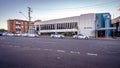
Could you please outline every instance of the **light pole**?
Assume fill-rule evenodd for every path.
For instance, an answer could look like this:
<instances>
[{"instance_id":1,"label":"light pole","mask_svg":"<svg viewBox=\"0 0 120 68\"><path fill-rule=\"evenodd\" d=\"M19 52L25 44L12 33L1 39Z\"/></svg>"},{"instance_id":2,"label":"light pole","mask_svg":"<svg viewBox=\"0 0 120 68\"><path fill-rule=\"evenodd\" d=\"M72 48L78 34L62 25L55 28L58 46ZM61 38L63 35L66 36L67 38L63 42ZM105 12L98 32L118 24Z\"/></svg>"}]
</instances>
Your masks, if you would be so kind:
<instances>
[{"instance_id":1,"label":"light pole","mask_svg":"<svg viewBox=\"0 0 120 68\"><path fill-rule=\"evenodd\" d=\"M25 13L19 12L21 14L27 19L29 19L23 14Z\"/></svg>"}]
</instances>

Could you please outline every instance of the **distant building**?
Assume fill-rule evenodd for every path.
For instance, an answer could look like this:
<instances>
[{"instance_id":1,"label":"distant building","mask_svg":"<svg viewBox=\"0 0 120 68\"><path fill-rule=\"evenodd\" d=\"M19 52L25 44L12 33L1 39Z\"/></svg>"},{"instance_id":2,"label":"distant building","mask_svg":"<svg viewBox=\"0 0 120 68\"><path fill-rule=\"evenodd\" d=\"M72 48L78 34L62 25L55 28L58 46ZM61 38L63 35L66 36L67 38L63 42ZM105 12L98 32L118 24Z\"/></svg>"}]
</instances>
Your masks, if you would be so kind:
<instances>
[{"instance_id":1,"label":"distant building","mask_svg":"<svg viewBox=\"0 0 120 68\"><path fill-rule=\"evenodd\" d=\"M39 23L35 23L35 28L38 32L38 34L43 35L41 34L46 34L61 33L63 34L67 32L72 32L74 34L81 34L91 37L111 37L112 35L111 16L109 13L90 13L88 14L83 14L79 16L70 17L57 19L50 20L38 22Z\"/></svg>"},{"instance_id":2,"label":"distant building","mask_svg":"<svg viewBox=\"0 0 120 68\"><path fill-rule=\"evenodd\" d=\"M7 21L8 25L8 31L14 33L24 33L28 32L28 21L24 20L15 19L11 19Z\"/></svg>"},{"instance_id":3,"label":"distant building","mask_svg":"<svg viewBox=\"0 0 120 68\"><path fill-rule=\"evenodd\" d=\"M42 20L36 20L33 22L37 23L38 22L42 22Z\"/></svg>"},{"instance_id":4,"label":"distant building","mask_svg":"<svg viewBox=\"0 0 120 68\"><path fill-rule=\"evenodd\" d=\"M117 28L114 30L113 31L114 36L119 37L120 37L120 16L115 18L112 20L113 27Z\"/></svg>"}]
</instances>

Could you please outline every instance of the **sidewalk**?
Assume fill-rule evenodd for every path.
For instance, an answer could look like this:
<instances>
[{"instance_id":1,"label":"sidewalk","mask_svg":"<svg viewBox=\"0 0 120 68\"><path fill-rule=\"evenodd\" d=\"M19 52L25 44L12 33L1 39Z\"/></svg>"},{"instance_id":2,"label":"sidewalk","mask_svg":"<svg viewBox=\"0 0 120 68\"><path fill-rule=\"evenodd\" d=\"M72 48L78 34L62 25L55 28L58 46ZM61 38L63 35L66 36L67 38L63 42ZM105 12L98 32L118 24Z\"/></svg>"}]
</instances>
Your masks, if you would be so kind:
<instances>
[{"instance_id":1,"label":"sidewalk","mask_svg":"<svg viewBox=\"0 0 120 68\"><path fill-rule=\"evenodd\" d=\"M120 40L120 37L113 37L115 38L111 37L108 38L104 37L95 38L91 37L93 38L89 38L89 40ZM67 39L73 39L73 37L67 36L64 37ZM50 36L38 36L41 37L46 38L50 38Z\"/></svg>"},{"instance_id":2,"label":"sidewalk","mask_svg":"<svg viewBox=\"0 0 120 68\"><path fill-rule=\"evenodd\" d=\"M107 37L103 37L99 38L89 38L92 39L96 40L94 39L99 40L120 40L120 37L114 37L116 38L111 37L105 38Z\"/></svg>"}]
</instances>

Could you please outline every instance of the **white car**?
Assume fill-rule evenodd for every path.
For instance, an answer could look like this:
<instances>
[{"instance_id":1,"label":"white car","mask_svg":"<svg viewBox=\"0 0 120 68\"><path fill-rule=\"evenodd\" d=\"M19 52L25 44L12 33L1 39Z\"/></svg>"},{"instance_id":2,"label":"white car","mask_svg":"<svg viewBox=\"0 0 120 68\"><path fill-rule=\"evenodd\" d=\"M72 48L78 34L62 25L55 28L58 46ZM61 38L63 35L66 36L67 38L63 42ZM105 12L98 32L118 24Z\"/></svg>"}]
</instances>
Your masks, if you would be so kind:
<instances>
[{"instance_id":1,"label":"white car","mask_svg":"<svg viewBox=\"0 0 120 68\"><path fill-rule=\"evenodd\" d=\"M6 36L7 36L8 32L5 32L1 35Z\"/></svg>"},{"instance_id":2,"label":"white car","mask_svg":"<svg viewBox=\"0 0 120 68\"><path fill-rule=\"evenodd\" d=\"M21 33L21 36L26 37L29 35L27 33L23 33L22 35Z\"/></svg>"},{"instance_id":3,"label":"white car","mask_svg":"<svg viewBox=\"0 0 120 68\"><path fill-rule=\"evenodd\" d=\"M64 38L65 36L61 34L51 34L51 37L54 38Z\"/></svg>"},{"instance_id":4,"label":"white car","mask_svg":"<svg viewBox=\"0 0 120 68\"><path fill-rule=\"evenodd\" d=\"M23 36L20 34L15 34L15 36Z\"/></svg>"},{"instance_id":5,"label":"white car","mask_svg":"<svg viewBox=\"0 0 120 68\"><path fill-rule=\"evenodd\" d=\"M7 33L7 36L14 36L14 34L12 33Z\"/></svg>"},{"instance_id":6,"label":"white car","mask_svg":"<svg viewBox=\"0 0 120 68\"><path fill-rule=\"evenodd\" d=\"M86 39L90 38L86 36L81 34L77 34L79 35L74 35L73 38L76 39Z\"/></svg>"},{"instance_id":7,"label":"white car","mask_svg":"<svg viewBox=\"0 0 120 68\"><path fill-rule=\"evenodd\" d=\"M30 37L38 37L38 35L36 34L29 34L29 32L27 36Z\"/></svg>"}]
</instances>

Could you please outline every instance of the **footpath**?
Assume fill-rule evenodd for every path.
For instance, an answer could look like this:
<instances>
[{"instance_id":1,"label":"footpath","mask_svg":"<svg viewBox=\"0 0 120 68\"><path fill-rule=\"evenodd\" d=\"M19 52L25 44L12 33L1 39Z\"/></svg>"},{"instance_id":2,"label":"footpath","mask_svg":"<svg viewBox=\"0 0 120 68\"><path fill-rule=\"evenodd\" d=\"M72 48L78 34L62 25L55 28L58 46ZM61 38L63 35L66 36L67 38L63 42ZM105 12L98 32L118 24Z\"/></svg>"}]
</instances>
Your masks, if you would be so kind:
<instances>
[{"instance_id":1,"label":"footpath","mask_svg":"<svg viewBox=\"0 0 120 68\"><path fill-rule=\"evenodd\" d=\"M101 37L97 38L89 38L89 40L120 40L120 37L107 37L109 38L104 37ZM64 38L69 39L73 39L73 37L67 36ZM50 36L39 36L45 38L50 38Z\"/></svg>"}]
</instances>

